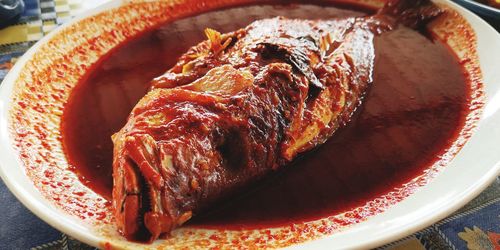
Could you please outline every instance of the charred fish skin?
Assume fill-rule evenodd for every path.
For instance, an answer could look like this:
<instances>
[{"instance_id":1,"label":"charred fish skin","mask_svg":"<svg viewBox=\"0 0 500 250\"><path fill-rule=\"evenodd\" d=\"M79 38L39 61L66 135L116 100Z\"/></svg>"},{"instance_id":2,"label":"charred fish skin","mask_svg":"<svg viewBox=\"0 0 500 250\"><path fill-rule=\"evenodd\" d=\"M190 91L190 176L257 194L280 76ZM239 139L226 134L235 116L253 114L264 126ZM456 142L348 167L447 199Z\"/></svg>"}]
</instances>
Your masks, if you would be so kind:
<instances>
[{"instance_id":1,"label":"charred fish skin","mask_svg":"<svg viewBox=\"0 0 500 250\"><path fill-rule=\"evenodd\" d=\"M152 82L151 89L134 108L125 126L113 136L114 147L113 170L113 206L118 228L127 239L150 242L188 221L192 216L217 200L293 160L298 154L307 151L324 142L340 127L346 124L360 103L372 79L375 54L373 40L377 34L393 29L394 21L377 15L373 17L336 19L324 21L298 20L280 17L256 21L243 29L225 34L209 29L205 31L208 39L187 51L173 68Z\"/></svg>"}]
</instances>

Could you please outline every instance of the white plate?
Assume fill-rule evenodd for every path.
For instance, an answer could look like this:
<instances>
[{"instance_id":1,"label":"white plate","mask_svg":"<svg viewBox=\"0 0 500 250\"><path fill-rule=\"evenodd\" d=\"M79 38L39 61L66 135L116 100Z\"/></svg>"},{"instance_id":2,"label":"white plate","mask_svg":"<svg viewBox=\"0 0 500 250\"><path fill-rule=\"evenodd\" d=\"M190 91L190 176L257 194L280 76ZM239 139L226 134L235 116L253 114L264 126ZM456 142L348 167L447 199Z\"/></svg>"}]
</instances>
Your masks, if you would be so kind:
<instances>
[{"instance_id":1,"label":"white plate","mask_svg":"<svg viewBox=\"0 0 500 250\"><path fill-rule=\"evenodd\" d=\"M168 7L170 0L152 3L142 2L113 1L84 14L59 28L34 45L16 64L5 79L0 87L0 175L8 187L21 202L40 218L61 231L83 242L99 247L116 246L126 248L145 247L135 243L129 243L117 234L112 224L101 222L113 220L110 216L105 215L99 220L93 215L83 218L78 217L71 209L82 210L78 205L95 204L85 209L91 212L102 211L105 202L96 202L99 196L90 192L81 198L75 196L65 197L64 193L69 194L77 190L87 190L67 168L68 164L63 153L61 143L56 139L60 136L59 127L62 106L70 91L92 63L126 37L133 35L145 27L153 26L168 19L170 15L187 16L190 10L177 8L174 12ZM454 10L469 22L477 38L477 53L482 74L486 104L480 120L472 136L452 161L446 167L437 169L438 174L428 183L402 201L390 207L385 211L364 221L322 237L317 235L291 247L325 248L364 248L375 247L411 234L445 217L468 202L482 191L500 172L500 157L498 143L500 139L500 74L499 66L500 50L500 35L474 14L448 1L435 1ZM172 246L191 246L203 242L211 245L224 244L208 238L221 233L210 230L194 229L178 229L170 240L158 241L147 247ZM92 36L114 33L115 39L99 44L99 53L82 55L75 52L75 48L84 48ZM54 171L48 173L64 180L61 185L72 183L67 188L49 187L34 177L47 170ZM36 99L37 92L42 94L38 102L46 112L37 113L29 107L24 110L18 102L27 96ZM88 65L74 68L71 76L59 71L60 63L54 63L70 53L75 53L67 67L83 64ZM467 57L475 50L455 44L452 48L460 55ZM59 89L63 101L46 104L49 99L45 96ZM55 200L75 199L72 206L58 204ZM38 123L46 134L46 139L40 139L40 133L33 129ZM35 91L27 91L27 86L34 86L38 79L43 82ZM42 79L34 78L40 72L53 72ZM286 242L270 242L267 246L287 246ZM218 3L193 6L207 10ZM20 112L21 120L14 120L11 112ZM43 141L50 143L50 150L44 150L41 146ZM464 27L451 27L447 32L458 32ZM116 28L122 25L129 28L128 33L123 32ZM27 133L26 138L19 139L19 133ZM258 232L248 232L251 240ZM224 232L224 236L230 236L232 232ZM182 235L191 231L191 236ZM451 43L461 41L450 39ZM21 158L20 153L28 154ZM38 158L40 153L47 153Z\"/></svg>"}]
</instances>

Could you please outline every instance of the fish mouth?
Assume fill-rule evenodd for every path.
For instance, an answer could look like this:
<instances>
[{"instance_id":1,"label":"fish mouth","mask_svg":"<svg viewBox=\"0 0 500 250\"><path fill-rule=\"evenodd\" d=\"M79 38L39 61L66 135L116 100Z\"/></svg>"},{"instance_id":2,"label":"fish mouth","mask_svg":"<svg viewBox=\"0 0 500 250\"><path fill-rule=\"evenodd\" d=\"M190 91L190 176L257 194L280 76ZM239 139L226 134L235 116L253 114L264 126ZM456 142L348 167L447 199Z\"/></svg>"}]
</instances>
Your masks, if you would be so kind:
<instances>
[{"instance_id":1,"label":"fish mouth","mask_svg":"<svg viewBox=\"0 0 500 250\"><path fill-rule=\"evenodd\" d=\"M162 183L162 178L155 169L155 151L149 150L152 146L145 143L149 141L147 136L132 137L128 137L123 146L121 159L119 159L118 174L114 175L115 181L115 187L113 193L113 200L115 204L115 215L118 227L122 234L129 240L140 242L151 242L160 237L162 232L169 231L173 225L171 216L163 210L161 199Z\"/></svg>"},{"instance_id":2,"label":"fish mouth","mask_svg":"<svg viewBox=\"0 0 500 250\"><path fill-rule=\"evenodd\" d=\"M144 215L151 210L150 198L151 198L147 191L150 187L146 184L146 180L140 171L136 163L132 159L128 157L123 164L121 168L123 169L123 180L121 181L122 187L118 187L124 191L118 195L114 191L113 195L113 199L115 202L119 202L120 206L115 211L115 215L119 229L124 236L129 240L141 242L148 241L151 237L150 231L145 227L144 220Z\"/></svg>"}]
</instances>

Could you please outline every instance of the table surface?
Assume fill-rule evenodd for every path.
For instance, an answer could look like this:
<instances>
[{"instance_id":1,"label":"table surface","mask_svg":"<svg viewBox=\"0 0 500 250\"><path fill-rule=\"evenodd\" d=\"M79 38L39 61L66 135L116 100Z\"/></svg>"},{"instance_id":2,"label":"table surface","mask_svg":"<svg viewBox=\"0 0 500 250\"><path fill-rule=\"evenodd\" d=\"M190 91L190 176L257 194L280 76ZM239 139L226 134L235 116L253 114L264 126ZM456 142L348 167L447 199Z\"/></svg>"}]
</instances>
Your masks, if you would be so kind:
<instances>
[{"instance_id":1,"label":"table surface","mask_svg":"<svg viewBox=\"0 0 500 250\"><path fill-rule=\"evenodd\" d=\"M497 178L492 185L471 202L449 217L415 234L386 245L380 249L500 249L500 178ZM61 24L82 12L103 2L98 0L25 0L26 7L24 12L16 23L0 30L0 82L18 58L30 47L45 35ZM0 213L2 219L0 225L0 249L94 249L54 229L27 210L10 192L0 180Z\"/></svg>"}]
</instances>

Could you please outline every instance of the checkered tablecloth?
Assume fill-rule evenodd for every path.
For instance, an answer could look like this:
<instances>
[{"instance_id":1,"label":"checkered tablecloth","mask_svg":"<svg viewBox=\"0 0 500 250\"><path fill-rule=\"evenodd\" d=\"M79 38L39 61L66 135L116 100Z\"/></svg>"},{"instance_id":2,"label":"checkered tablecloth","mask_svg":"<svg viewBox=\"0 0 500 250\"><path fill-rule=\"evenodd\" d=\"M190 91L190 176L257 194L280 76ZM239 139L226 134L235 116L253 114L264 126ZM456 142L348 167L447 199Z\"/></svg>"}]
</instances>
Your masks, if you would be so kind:
<instances>
[{"instance_id":1,"label":"checkered tablecloth","mask_svg":"<svg viewBox=\"0 0 500 250\"><path fill-rule=\"evenodd\" d=\"M500 179L498 179L478 197L451 216L413 235L387 245L381 249L500 249ZM18 58L36 42L59 25L81 12L103 2L102 0L25 0L26 8L19 21L15 24L0 30L0 82ZM94 249L89 246L75 240L51 227L39 219L23 206L0 181L0 250L7 249Z\"/></svg>"}]
</instances>

